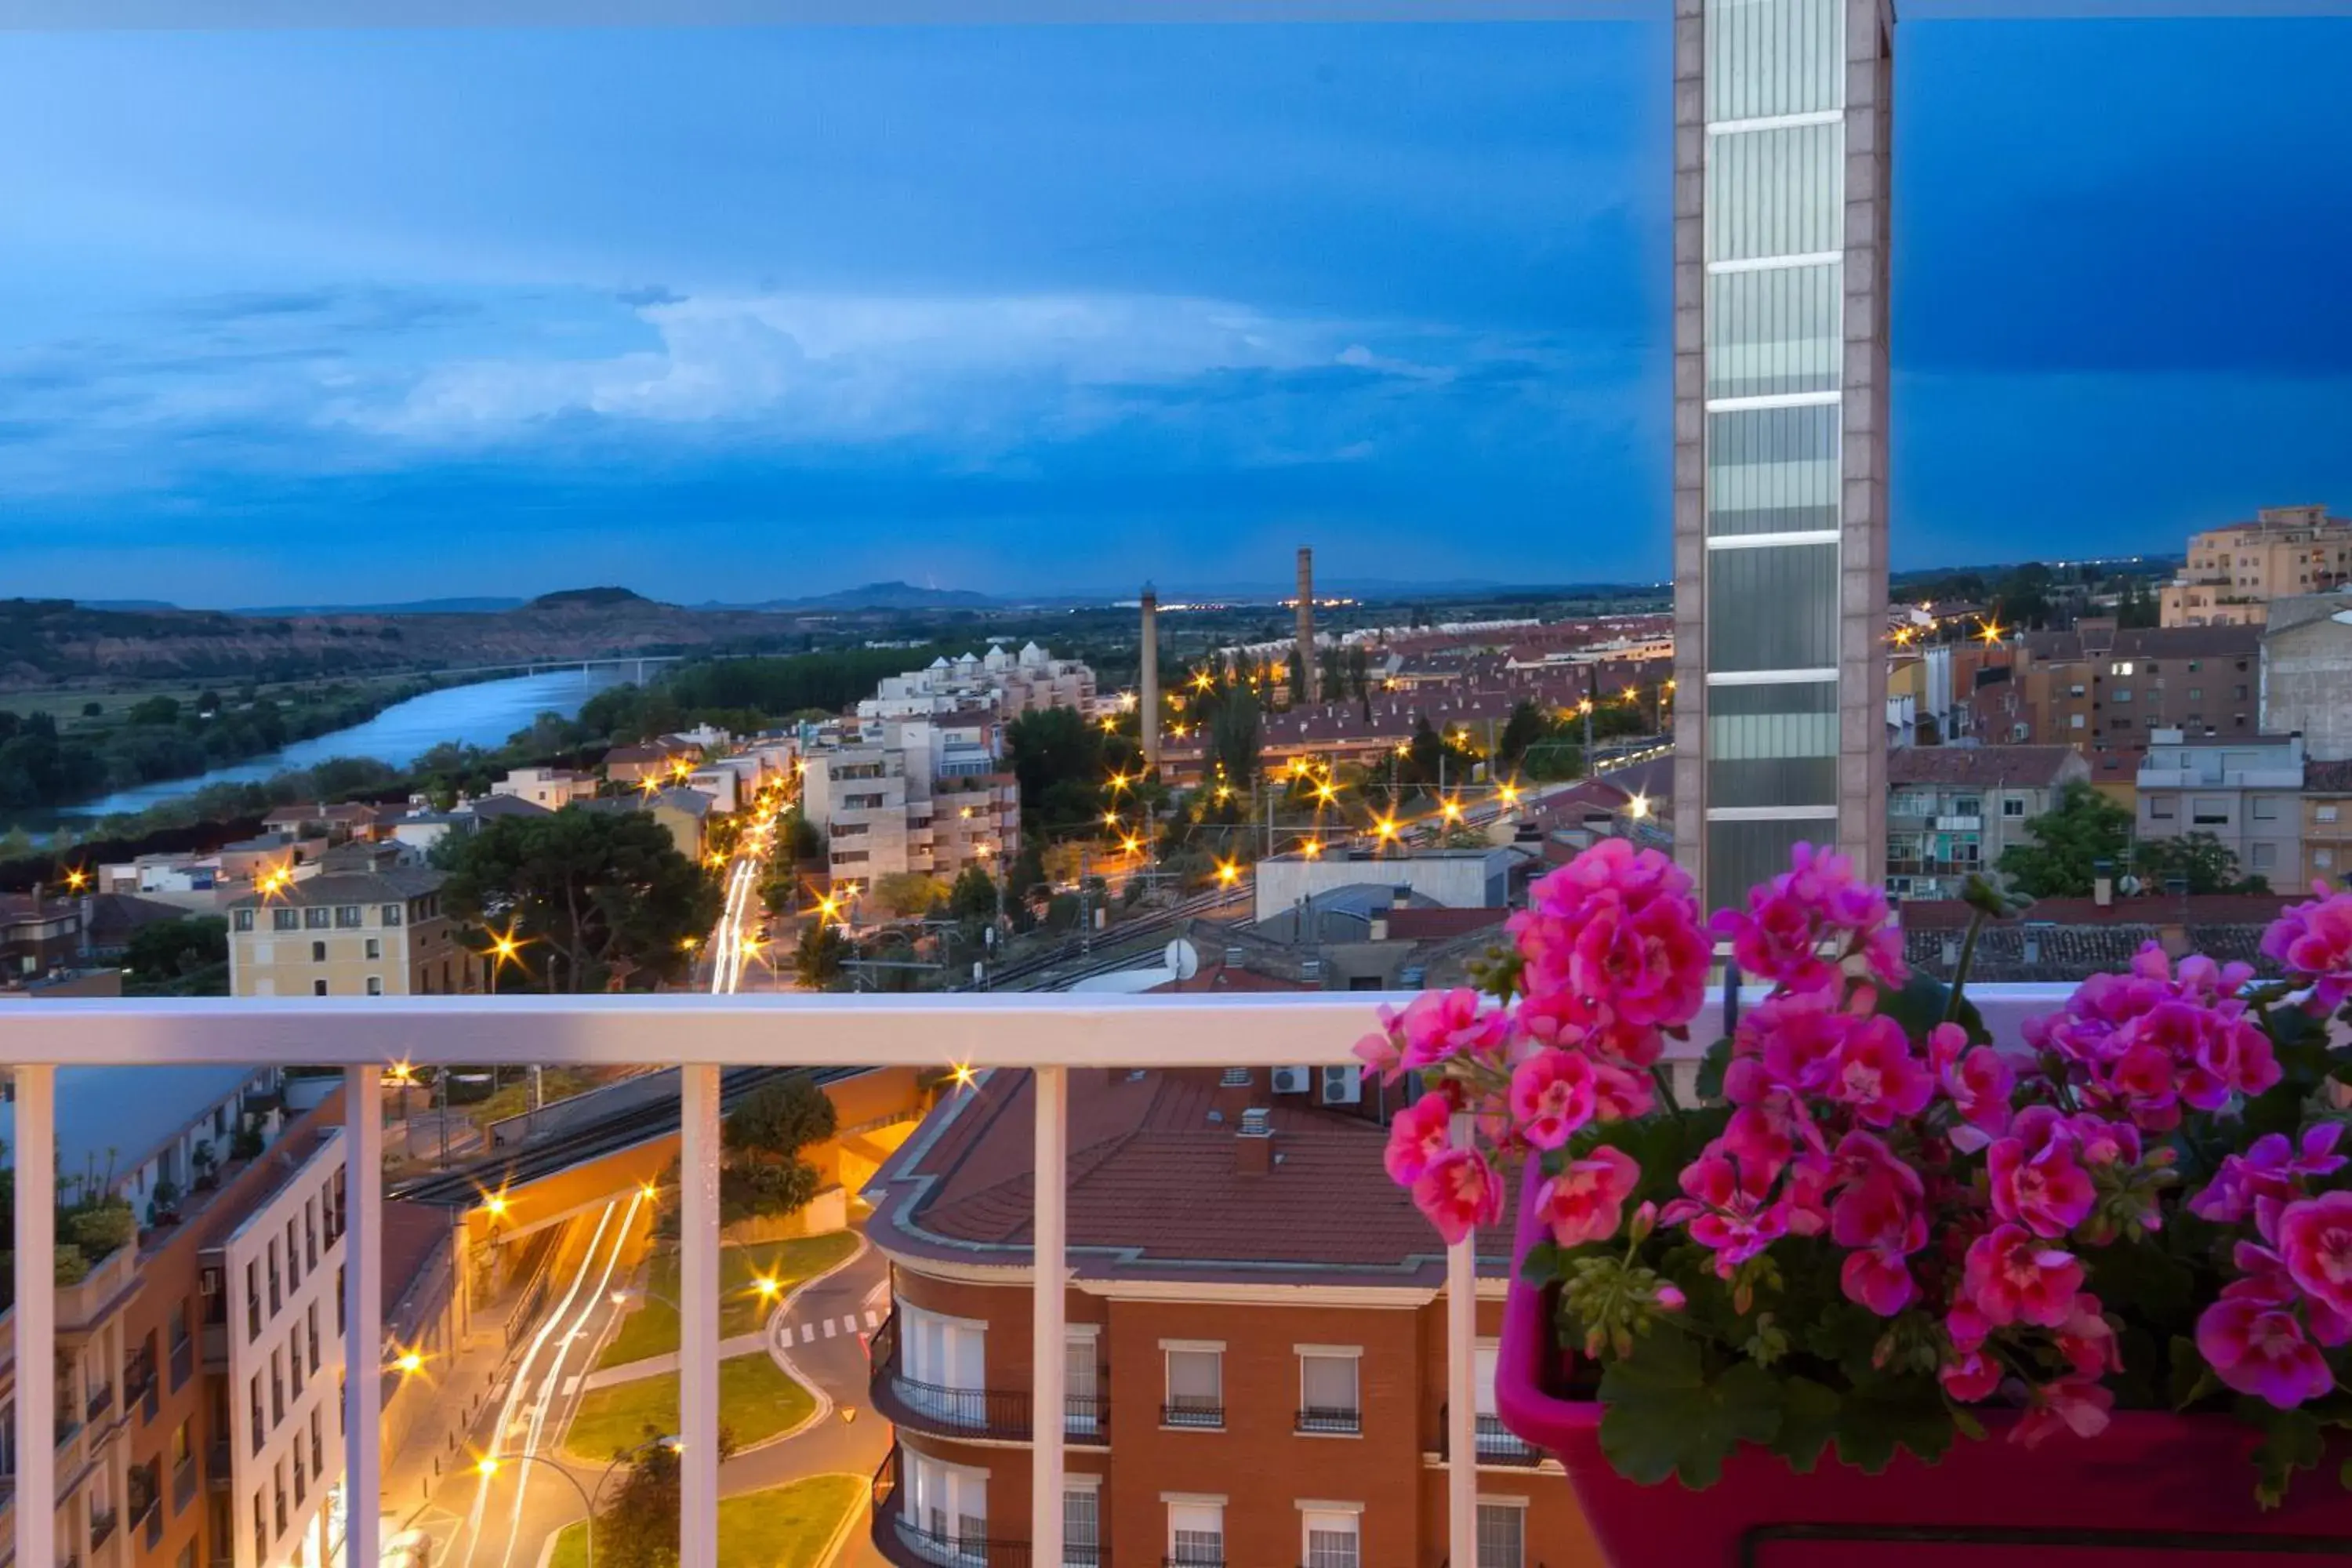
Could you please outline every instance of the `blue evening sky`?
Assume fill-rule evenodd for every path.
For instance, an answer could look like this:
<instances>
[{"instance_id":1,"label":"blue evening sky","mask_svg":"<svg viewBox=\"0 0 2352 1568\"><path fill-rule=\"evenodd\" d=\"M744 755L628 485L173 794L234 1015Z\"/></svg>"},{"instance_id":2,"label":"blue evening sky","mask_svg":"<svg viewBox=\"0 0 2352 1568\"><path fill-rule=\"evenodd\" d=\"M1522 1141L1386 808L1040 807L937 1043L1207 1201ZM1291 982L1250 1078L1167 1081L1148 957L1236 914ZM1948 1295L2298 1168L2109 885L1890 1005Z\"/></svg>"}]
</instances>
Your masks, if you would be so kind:
<instances>
[{"instance_id":1,"label":"blue evening sky","mask_svg":"<svg viewBox=\"0 0 2352 1568\"><path fill-rule=\"evenodd\" d=\"M230 605L525 592L610 581L669 599L748 601L894 578L1008 593L1279 581L1302 542L1333 577L1653 580L1668 561L1668 37L1652 23L1514 25L15 36L0 70L0 592ZM2352 20L1912 24L1904 30L1898 119L1895 558L1898 566L2177 549L2185 531L2274 503L2351 500Z\"/></svg>"}]
</instances>

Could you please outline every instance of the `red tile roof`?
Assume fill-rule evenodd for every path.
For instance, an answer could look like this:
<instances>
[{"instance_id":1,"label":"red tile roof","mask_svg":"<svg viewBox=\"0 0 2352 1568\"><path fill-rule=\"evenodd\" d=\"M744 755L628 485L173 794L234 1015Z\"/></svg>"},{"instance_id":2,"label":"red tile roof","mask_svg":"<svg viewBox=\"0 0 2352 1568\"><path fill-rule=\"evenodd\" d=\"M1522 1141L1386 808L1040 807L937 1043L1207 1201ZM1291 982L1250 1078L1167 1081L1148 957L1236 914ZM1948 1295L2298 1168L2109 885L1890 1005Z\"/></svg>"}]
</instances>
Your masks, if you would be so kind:
<instances>
[{"instance_id":1,"label":"red tile roof","mask_svg":"<svg viewBox=\"0 0 2352 1568\"><path fill-rule=\"evenodd\" d=\"M2165 895L2159 892L2116 899L2104 908L2089 898L2054 898L2039 900L2021 917L2024 921L2062 925L2263 925L2274 921L2288 903L2301 901L2302 895L2254 894ZM1904 901L1899 907L1899 924L1907 929L1960 929L1969 923L1971 907L1960 900Z\"/></svg>"},{"instance_id":2,"label":"red tile roof","mask_svg":"<svg viewBox=\"0 0 2352 1568\"><path fill-rule=\"evenodd\" d=\"M1385 1131L1370 1118L1312 1107L1303 1096L1270 1094L1265 1068L1248 1088L1223 1088L1216 1069L1072 1069L1069 1081L1068 1237L1071 1268L1082 1278L1237 1279L1289 1283L1376 1283L1433 1288L1444 1279L1442 1240L1382 1170ZM1034 1220L1034 1110L1030 1073L1001 1069L962 1100L944 1106L883 1173L884 1194L867 1234L887 1251L918 1262L926 1258L1025 1265ZM1241 1172L1235 1130L1251 1106L1270 1110L1273 1165L1265 1175ZM1500 1272L1507 1251L1507 1228L1481 1234L1481 1258Z\"/></svg>"},{"instance_id":3,"label":"red tile roof","mask_svg":"<svg viewBox=\"0 0 2352 1568\"><path fill-rule=\"evenodd\" d=\"M1260 973L1221 963L1201 970L1188 980L1170 982L1150 988L1156 994L1299 992L1319 990L1320 986Z\"/></svg>"}]
</instances>

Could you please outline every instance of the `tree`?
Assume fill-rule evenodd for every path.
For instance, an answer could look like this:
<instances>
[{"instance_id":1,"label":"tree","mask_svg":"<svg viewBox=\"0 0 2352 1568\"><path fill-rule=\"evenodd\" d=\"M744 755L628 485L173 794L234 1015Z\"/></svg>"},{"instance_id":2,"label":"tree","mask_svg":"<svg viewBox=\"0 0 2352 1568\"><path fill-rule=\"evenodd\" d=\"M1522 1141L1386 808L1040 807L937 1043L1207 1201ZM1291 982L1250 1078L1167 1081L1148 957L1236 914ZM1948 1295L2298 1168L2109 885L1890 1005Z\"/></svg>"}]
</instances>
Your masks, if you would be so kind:
<instances>
[{"instance_id":1,"label":"tree","mask_svg":"<svg viewBox=\"0 0 2352 1568\"><path fill-rule=\"evenodd\" d=\"M949 913L959 921L992 921L1000 911L1001 900L997 885L984 867L974 865L966 868L959 876L950 890L948 900Z\"/></svg>"},{"instance_id":2,"label":"tree","mask_svg":"<svg viewBox=\"0 0 2352 1568\"><path fill-rule=\"evenodd\" d=\"M822 1179L819 1172L801 1156L803 1149L832 1137L838 1127L835 1104L808 1074L800 1071L761 1086L729 1116L721 1136L729 1158L722 1177L722 1193L743 1215L786 1215L799 1211L815 1196Z\"/></svg>"},{"instance_id":3,"label":"tree","mask_svg":"<svg viewBox=\"0 0 2352 1568\"><path fill-rule=\"evenodd\" d=\"M1496 742L1497 762L1507 768L1516 769L1522 763L1528 747L1548 737L1552 728L1543 710L1534 701L1523 700L1515 706Z\"/></svg>"},{"instance_id":4,"label":"tree","mask_svg":"<svg viewBox=\"0 0 2352 1568\"><path fill-rule=\"evenodd\" d=\"M152 922L134 931L127 945L124 963L139 982L153 984L168 984L212 965L225 965L228 961L227 923L223 916L192 916Z\"/></svg>"},{"instance_id":5,"label":"tree","mask_svg":"<svg viewBox=\"0 0 2352 1568\"><path fill-rule=\"evenodd\" d=\"M2185 891L2193 895L2221 893L2263 893L2270 890L2266 879L2259 875L2241 877L2237 855L2211 833L2193 832L2177 837L2145 841L2137 847L2136 866L2145 881L2159 891L2175 878L2185 883Z\"/></svg>"},{"instance_id":6,"label":"tree","mask_svg":"<svg viewBox=\"0 0 2352 1568\"><path fill-rule=\"evenodd\" d=\"M609 1499L593 1521L595 1561L606 1568L676 1568L680 1561L679 1521L682 1494L679 1450L652 1426L646 1426L644 1443L614 1458L627 1462ZM719 1458L723 1461L736 1451L732 1431L722 1426L719 1435Z\"/></svg>"},{"instance_id":7,"label":"tree","mask_svg":"<svg viewBox=\"0 0 2352 1568\"><path fill-rule=\"evenodd\" d=\"M720 914L721 895L699 868L677 850L667 830L647 815L567 809L540 818L498 818L450 851L444 896L450 911L462 921L507 932L524 945L521 964L545 990L593 991L678 979L691 962L686 941L706 934Z\"/></svg>"},{"instance_id":8,"label":"tree","mask_svg":"<svg viewBox=\"0 0 2352 1568\"><path fill-rule=\"evenodd\" d=\"M908 871L884 875L874 881L868 894L877 907L896 919L915 919L926 916L949 898L950 889L941 879L925 872Z\"/></svg>"},{"instance_id":9,"label":"tree","mask_svg":"<svg viewBox=\"0 0 2352 1568\"><path fill-rule=\"evenodd\" d=\"M1246 688L1223 694L1209 724L1208 749L1211 760L1222 767L1223 781L1239 794L1246 795L1257 778L1262 741L1262 719L1259 702Z\"/></svg>"},{"instance_id":10,"label":"tree","mask_svg":"<svg viewBox=\"0 0 2352 1568\"><path fill-rule=\"evenodd\" d=\"M840 976L849 953L849 942L837 925L821 919L805 926L794 949L795 978L803 987L812 990L824 990Z\"/></svg>"},{"instance_id":11,"label":"tree","mask_svg":"<svg viewBox=\"0 0 2352 1568\"><path fill-rule=\"evenodd\" d=\"M2032 843L2010 845L2003 852L1997 867L2012 889L2036 898L2087 896L2094 890L2097 863L2104 860L2118 872L2126 865L2133 826L2133 816L2084 782L2065 785L2053 808L2024 825Z\"/></svg>"},{"instance_id":12,"label":"tree","mask_svg":"<svg viewBox=\"0 0 2352 1568\"><path fill-rule=\"evenodd\" d=\"M125 715L126 722L132 725L168 726L177 723L180 713L180 705L177 700L167 695L156 695L143 700L131 707Z\"/></svg>"}]
</instances>

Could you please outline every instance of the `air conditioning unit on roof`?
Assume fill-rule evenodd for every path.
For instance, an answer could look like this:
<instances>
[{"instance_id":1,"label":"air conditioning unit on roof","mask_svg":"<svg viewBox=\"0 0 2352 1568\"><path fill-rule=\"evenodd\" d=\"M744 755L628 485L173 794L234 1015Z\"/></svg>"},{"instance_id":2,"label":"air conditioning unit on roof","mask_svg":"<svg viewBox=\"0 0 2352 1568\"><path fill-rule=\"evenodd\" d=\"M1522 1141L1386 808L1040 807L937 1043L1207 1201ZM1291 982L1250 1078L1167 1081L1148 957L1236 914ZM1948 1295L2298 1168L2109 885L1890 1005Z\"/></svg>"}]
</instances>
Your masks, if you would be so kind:
<instances>
[{"instance_id":1,"label":"air conditioning unit on roof","mask_svg":"<svg viewBox=\"0 0 2352 1568\"><path fill-rule=\"evenodd\" d=\"M1361 1098L1360 1068L1354 1064L1328 1065L1321 1069L1322 1102L1327 1105L1359 1103Z\"/></svg>"},{"instance_id":2,"label":"air conditioning unit on roof","mask_svg":"<svg viewBox=\"0 0 2352 1568\"><path fill-rule=\"evenodd\" d=\"M1272 1074L1272 1090L1278 1094L1306 1094L1311 1087L1310 1069L1305 1066L1276 1067Z\"/></svg>"}]
</instances>

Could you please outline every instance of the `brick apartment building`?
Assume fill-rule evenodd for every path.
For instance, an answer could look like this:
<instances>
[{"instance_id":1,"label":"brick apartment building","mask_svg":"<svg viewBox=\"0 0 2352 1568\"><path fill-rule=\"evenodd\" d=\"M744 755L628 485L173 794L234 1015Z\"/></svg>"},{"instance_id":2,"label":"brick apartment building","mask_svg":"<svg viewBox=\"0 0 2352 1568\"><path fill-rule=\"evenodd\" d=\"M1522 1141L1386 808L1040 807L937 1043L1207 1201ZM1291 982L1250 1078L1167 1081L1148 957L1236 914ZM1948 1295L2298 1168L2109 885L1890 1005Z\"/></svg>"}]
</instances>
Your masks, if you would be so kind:
<instances>
[{"instance_id":1,"label":"brick apartment building","mask_svg":"<svg viewBox=\"0 0 2352 1568\"><path fill-rule=\"evenodd\" d=\"M2260 509L2254 521L2191 535L2183 571L2159 592L2159 621L2165 627L2230 625L2262 626L2268 618L2273 599L2326 592L2352 579L2352 521L2330 517L2324 504Z\"/></svg>"},{"instance_id":2,"label":"brick apartment building","mask_svg":"<svg viewBox=\"0 0 2352 1568\"><path fill-rule=\"evenodd\" d=\"M2244 738L2259 731L2261 714L2261 627L2246 625L2117 630L2111 621L2089 619L2068 630L2029 633L2015 642L1972 649L1955 664L1956 703L1967 710L1962 731L1990 745L2065 745L2087 752L2143 748L2152 731L2173 729Z\"/></svg>"},{"instance_id":3,"label":"brick apartment building","mask_svg":"<svg viewBox=\"0 0 2352 1568\"><path fill-rule=\"evenodd\" d=\"M1443 1246L1382 1171L1381 1090L1351 1071L1098 1069L1070 1074L1066 1562L1438 1568L1446 1553ZM903 1568L981 1559L1023 1561L1029 1487L1033 1113L1029 1075L1001 1071L942 1105L867 1190L879 1195L866 1235L891 1259L897 1310L873 1342L875 1407L896 1425L898 1443L877 1477L871 1528L877 1551ZM1578 1568L1601 1563L1561 1471L1509 1436L1483 1400L1476 1457L1480 1568ZM1481 1273L1479 1333L1499 1331L1505 1237L1496 1232ZM1481 1340L1481 1384L1492 1387L1492 1337Z\"/></svg>"}]
</instances>

